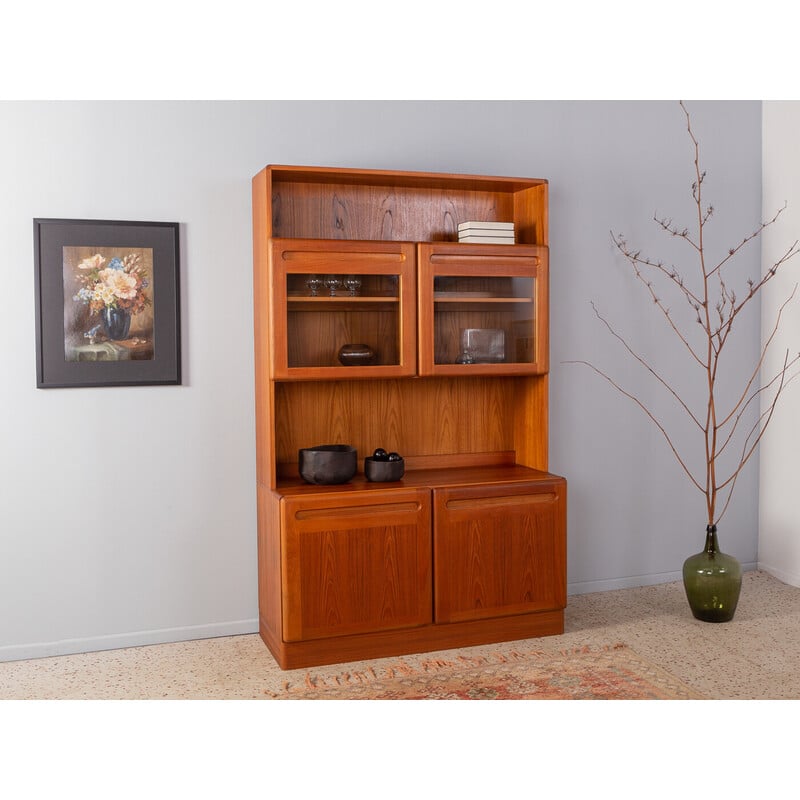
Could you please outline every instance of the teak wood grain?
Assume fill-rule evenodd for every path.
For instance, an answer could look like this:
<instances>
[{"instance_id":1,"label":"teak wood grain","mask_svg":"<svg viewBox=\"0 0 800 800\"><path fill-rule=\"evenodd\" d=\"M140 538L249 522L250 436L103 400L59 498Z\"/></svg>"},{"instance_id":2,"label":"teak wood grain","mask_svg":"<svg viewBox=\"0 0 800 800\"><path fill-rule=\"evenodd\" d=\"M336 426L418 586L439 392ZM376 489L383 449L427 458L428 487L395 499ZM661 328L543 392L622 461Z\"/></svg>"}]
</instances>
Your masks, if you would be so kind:
<instances>
[{"instance_id":1,"label":"teak wood grain","mask_svg":"<svg viewBox=\"0 0 800 800\"><path fill-rule=\"evenodd\" d=\"M397 491L339 495L335 493L299 498L286 498L282 501L283 637L287 642L420 625L431 622L431 514L429 493L419 488Z\"/></svg>"},{"instance_id":2,"label":"teak wood grain","mask_svg":"<svg viewBox=\"0 0 800 800\"><path fill-rule=\"evenodd\" d=\"M542 179L269 165L253 178L255 391L260 635L283 669L563 633L566 572L566 482L547 472L548 408L548 183ZM359 473L340 487L305 484L296 471L299 448L337 443L354 445L359 453ZM512 345L506 364L454 364L463 327L503 329ZM517 245L470 245L457 243L457 224L469 219L514 222ZM400 482L374 485L363 477L363 460L377 446L403 454L407 471ZM358 297L311 297L305 279L311 274L360 275L363 282ZM336 354L343 343L367 343L377 354L375 365L365 367L341 366ZM455 288L434 298L435 275L455 275Z\"/></svg>"},{"instance_id":3,"label":"teak wood grain","mask_svg":"<svg viewBox=\"0 0 800 800\"><path fill-rule=\"evenodd\" d=\"M282 641L261 621L260 634L281 668L287 670L314 666L463 647L562 634L564 630L564 609L536 613L424 626L293 642Z\"/></svg>"},{"instance_id":4,"label":"teak wood grain","mask_svg":"<svg viewBox=\"0 0 800 800\"><path fill-rule=\"evenodd\" d=\"M273 239L269 250L268 277L272 325L270 350L271 378L276 379L322 379L327 378L412 376L416 371L416 282L414 245L407 243L368 242L360 241L332 242ZM360 304L331 302L305 306L289 305L288 276L318 273L339 275L364 274L398 278L397 302L387 315L386 308L374 311ZM343 344L369 344L379 355L377 366L361 367L341 366L336 355Z\"/></svg>"},{"instance_id":5,"label":"teak wood grain","mask_svg":"<svg viewBox=\"0 0 800 800\"><path fill-rule=\"evenodd\" d=\"M349 444L358 450L360 464L378 446L410 457L430 455L506 451L515 449L513 417L517 397L516 380L500 380L483 377L467 381L445 378L407 380L333 381L282 383L275 386L277 422L272 433L277 463L297 463L298 449L323 444Z\"/></svg>"},{"instance_id":6,"label":"teak wood grain","mask_svg":"<svg viewBox=\"0 0 800 800\"><path fill-rule=\"evenodd\" d=\"M566 512L566 491L563 479L524 484L488 485L480 487L433 489L435 519L434 550L435 622L451 622L560 608L566 604L564 527Z\"/></svg>"},{"instance_id":7,"label":"teak wood grain","mask_svg":"<svg viewBox=\"0 0 800 800\"><path fill-rule=\"evenodd\" d=\"M549 254L546 246L471 245L467 244L418 244L418 261L419 374L424 375L462 375L545 374L549 367ZM532 287L531 297L521 297L519 305L509 303L506 308L499 308L497 303L478 299L454 309L453 303L443 303L436 298L435 282L438 277L466 281L479 279L483 276L529 279ZM462 365L455 362L460 350L460 331L464 328L496 328L506 331L507 363ZM521 307L526 331L533 338L529 362L515 362L515 321ZM464 291L480 287L464 282Z\"/></svg>"},{"instance_id":8,"label":"teak wood grain","mask_svg":"<svg viewBox=\"0 0 800 800\"><path fill-rule=\"evenodd\" d=\"M268 221L267 235L273 237L303 237L325 239L404 241L457 241L458 224L469 220L481 220L514 222L518 243L547 244L547 180L532 179L367 170L339 170L327 168L271 166L262 171L271 193L271 214Z\"/></svg>"}]
</instances>

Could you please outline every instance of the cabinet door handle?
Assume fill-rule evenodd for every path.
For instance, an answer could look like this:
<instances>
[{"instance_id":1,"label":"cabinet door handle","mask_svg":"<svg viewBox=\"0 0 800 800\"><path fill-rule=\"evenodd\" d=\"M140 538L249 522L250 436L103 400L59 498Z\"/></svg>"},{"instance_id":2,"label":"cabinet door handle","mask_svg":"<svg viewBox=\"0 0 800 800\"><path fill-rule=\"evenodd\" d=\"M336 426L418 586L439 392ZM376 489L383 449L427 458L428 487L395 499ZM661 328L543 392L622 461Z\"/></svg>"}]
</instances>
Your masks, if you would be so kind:
<instances>
[{"instance_id":1,"label":"cabinet door handle","mask_svg":"<svg viewBox=\"0 0 800 800\"><path fill-rule=\"evenodd\" d=\"M299 521L304 521L334 517L340 519L345 517L350 519L360 517L380 515L399 512L416 513L420 511L422 505L418 502L406 502L402 503L381 504L345 507L335 507L297 510L294 514L294 518Z\"/></svg>"},{"instance_id":2,"label":"cabinet door handle","mask_svg":"<svg viewBox=\"0 0 800 800\"><path fill-rule=\"evenodd\" d=\"M540 265L542 259L538 256L524 255L500 255L466 254L434 253L429 257L430 264L445 265L452 263L461 264L491 264L493 268L505 266L518 267L536 267Z\"/></svg>"},{"instance_id":3,"label":"cabinet door handle","mask_svg":"<svg viewBox=\"0 0 800 800\"><path fill-rule=\"evenodd\" d=\"M288 249L281 251L281 257L283 261L290 261L305 264L316 265L320 263L339 263L356 264L378 262L402 263L406 261L405 253L348 251L340 250L301 251Z\"/></svg>"},{"instance_id":4,"label":"cabinet door handle","mask_svg":"<svg viewBox=\"0 0 800 800\"><path fill-rule=\"evenodd\" d=\"M495 507L529 505L538 505L552 503L558 499L555 492L528 494L493 497L479 497L460 500L458 499L446 500L445 507L449 510L462 510L476 508L484 509L491 506Z\"/></svg>"}]
</instances>

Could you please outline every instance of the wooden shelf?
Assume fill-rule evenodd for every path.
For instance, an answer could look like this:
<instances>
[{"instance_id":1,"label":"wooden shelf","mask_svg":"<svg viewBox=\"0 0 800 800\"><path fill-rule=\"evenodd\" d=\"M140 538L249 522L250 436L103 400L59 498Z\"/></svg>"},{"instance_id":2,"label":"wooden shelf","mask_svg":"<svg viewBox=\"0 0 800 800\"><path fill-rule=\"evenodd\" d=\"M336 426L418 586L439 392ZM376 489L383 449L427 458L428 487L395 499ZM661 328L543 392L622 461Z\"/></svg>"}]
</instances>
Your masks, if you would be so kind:
<instances>
[{"instance_id":1,"label":"wooden shelf","mask_svg":"<svg viewBox=\"0 0 800 800\"><path fill-rule=\"evenodd\" d=\"M457 243L459 223L476 219L514 222L517 244L546 244L548 236L547 202L548 182L543 179L513 178L414 172L302 167L273 165L265 168L260 175L269 184L268 217L264 220L266 236L321 239L426 242L440 241Z\"/></svg>"},{"instance_id":2,"label":"wooden shelf","mask_svg":"<svg viewBox=\"0 0 800 800\"><path fill-rule=\"evenodd\" d=\"M290 296L287 299L288 308L293 311L318 311L322 310L355 311L367 311L376 310L399 305L399 297L383 296L308 296Z\"/></svg>"},{"instance_id":3,"label":"wooden shelf","mask_svg":"<svg viewBox=\"0 0 800 800\"><path fill-rule=\"evenodd\" d=\"M289 303L294 303L300 301L314 303L347 303L358 304L368 302L393 303L399 302L399 298L395 296L321 296L299 295L289 295L287 299Z\"/></svg>"},{"instance_id":4,"label":"wooden shelf","mask_svg":"<svg viewBox=\"0 0 800 800\"><path fill-rule=\"evenodd\" d=\"M529 297L479 297L473 294L464 294L434 293L434 303L482 304L533 304L533 298Z\"/></svg>"},{"instance_id":5,"label":"wooden shelf","mask_svg":"<svg viewBox=\"0 0 800 800\"><path fill-rule=\"evenodd\" d=\"M349 483L333 485L310 485L296 474L296 465L285 464L283 470L287 475L294 471L296 475L280 480L276 488L276 493L281 496L294 497L317 495L333 495L383 491L425 487L429 488L482 486L486 485L537 482L548 482L561 479L552 474L513 463L505 465L436 468L430 467L407 469L401 481L385 482L369 482L360 470ZM359 466L363 468L363 458L359 458Z\"/></svg>"}]
</instances>

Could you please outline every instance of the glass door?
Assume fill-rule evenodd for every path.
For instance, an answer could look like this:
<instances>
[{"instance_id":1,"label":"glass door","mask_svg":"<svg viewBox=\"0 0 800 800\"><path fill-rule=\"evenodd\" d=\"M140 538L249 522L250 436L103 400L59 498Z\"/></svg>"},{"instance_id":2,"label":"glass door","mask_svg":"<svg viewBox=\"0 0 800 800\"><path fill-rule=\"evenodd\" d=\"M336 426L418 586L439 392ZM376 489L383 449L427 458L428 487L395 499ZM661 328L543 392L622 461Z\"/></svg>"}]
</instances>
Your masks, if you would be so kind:
<instances>
[{"instance_id":1,"label":"glass door","mask_svg":"<svg viewBox=\"0 0 800 800\"><path fill-rule=\"evenodd\" d=\"M421 375L470 374L539 374L547 371L547 247L515 245L512 254L510 246L455 244L420 244L419 249L419 366Z\"/></svg>"},{"instance_id":2,"label":"glass door","mask_svg":"<svg viewBox=\"0 0 800 800\"><path fill-rule=\"evenodd\" d=\"M304 240L272 240L272 305L276 323L273 344L273 378L334 378L414 375L416 366L414 342L415 316L414 245L404 243Z\"/></svg>"}]
</instances>

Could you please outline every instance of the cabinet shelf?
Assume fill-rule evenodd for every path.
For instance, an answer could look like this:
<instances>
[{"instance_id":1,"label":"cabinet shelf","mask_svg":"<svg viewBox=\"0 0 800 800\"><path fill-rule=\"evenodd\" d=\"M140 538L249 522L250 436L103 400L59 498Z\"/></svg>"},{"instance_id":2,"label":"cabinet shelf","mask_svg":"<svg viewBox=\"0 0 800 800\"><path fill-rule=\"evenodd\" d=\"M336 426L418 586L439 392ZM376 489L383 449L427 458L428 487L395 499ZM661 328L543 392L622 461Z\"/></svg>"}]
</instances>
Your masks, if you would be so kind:
<instances>
[{"instance_id":1,"label":"cabinet shelf","mask_svg":"<svg viewBox=\"0 0 800 800\"><path fill-rule=\"evenodd\" d=\"M489 464L474 466L457 466L433 467L424 463L433 459L419 459L420 466L406 470L403 479L393 482L369 482L360 469L363 464L363 458L359 458L359 472L346 484L321 486L308 484L297 475L296 465L282 465L287 476L280 480L276 488L277 495L288 497L305 497L323 495L351 494L365 492L381 492L411 488L462 487L535 482L550 482L558 480L557 476L514 463L512 454L512 462L503 464Z\"/></svg>"},{"instance_id":2,"label":"cabinet shelf","mask_svg":"<svg viewBox=\"0 0 800 800\"><path fill-rule=\"evenodd\" d=\"M350 303L355 305L368 302L391 303L396 303L400 300L395 296L348 296L307 296L299 295L293 296L291 295L287 298L289 303L306 302L314 304L319 303L326 303L339 304Z\"/></svg>"},{"instance_id":3,"label":"cabinet shelf","mask_svg":"<svg viewBox=\"0 0 800 800\"><path fill-rule=\"evenodd\" d=\"M263 220L266 237L418 242L457 242L459 223L471 220L513 221L517 243L546 244L548 236L548 182L543 179L390 171L343 169L270 165L259 174L268 184L264 204L267 213ZM474 245L482 249L489 245Z\"/></svg>"},{"instance_id":4,"label":"cabinet shelf","mask_svg":"<svg viewBox=\"0 0 800 800\"><path fill-rule=\"evenodd\" d=\"M476 304L533 304L533 298L529 297L504 297L482 296L474 294L462 294L438 293L434 293L434 303L441 303Z\"/></svg>"},{"instance_id":5,"label":"cabinet shelf","mask_svg":"<svg viewBox=\"0 0 800 800\"><path fill-rule=\"evenodd\" d=\"M399 297L373 296L363 296L353 297L349 296L335 297L288 296L287 305L290 311L303 311L316 312L324 310L337 311L350 311L359 312L387 310L396 308L399 303Z\"/></svg>"}]
</instances>

